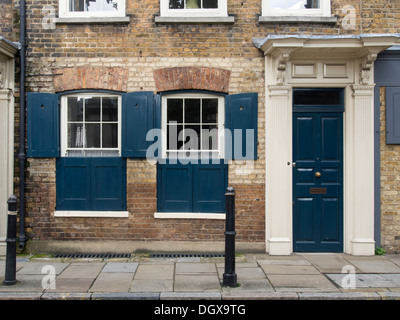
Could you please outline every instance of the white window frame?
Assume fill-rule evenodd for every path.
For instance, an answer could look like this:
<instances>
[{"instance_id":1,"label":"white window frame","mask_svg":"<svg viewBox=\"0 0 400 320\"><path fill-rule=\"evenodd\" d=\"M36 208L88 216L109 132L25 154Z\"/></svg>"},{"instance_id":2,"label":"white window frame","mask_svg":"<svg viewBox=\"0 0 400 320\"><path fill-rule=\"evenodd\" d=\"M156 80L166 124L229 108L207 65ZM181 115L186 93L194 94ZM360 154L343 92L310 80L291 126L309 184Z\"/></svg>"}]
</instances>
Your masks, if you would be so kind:
<instances>
[{"instance_id":1,"label":"white window frame","mask_svg":"<svg viewBox=\"0 0 400 320\"><path fill-rule=\"evenodd\" d=\"M287 16L308 17L306 16L317 17L331 17L331 0L320 0L320 8L314 9L293 10L287 9L272 9L270 6L270 0L262 0L262 16L273 16L278 17Z\"/></svg>"},{"instance_id":2,"label":"white window frame","mask_svg":"<svg viewBox=\"0 0 400 320\"><path fill-rule=\"evenodd\" d=\"M61 157L68 157L68 151L87 151L117 151L119 157L121 154L121 126L122 104L122 99L120 95L94 92L89 92L85 93L81 93L71 94L61 96L60 115L61 150ZM84 98L97 97L109 97L118 98L118 147L116 148L69 148L68 145L68 97L80 97Z\"/></svg>"},{"instance_id":3,"label":"white window frame","mask_svg":"<svg viewBox=\"0 0 400 320\"><path fill-rule=\"evenodd\" d=\"M60 0L59 3L59 18L89 18L98 17L102 18L109 17L124 17L126 16L125 12L126 0L116 0L118 4L118 10L116 11L100 11L84 12L80 12L70 11L69 8L69 1L71 0Z\"/></svg>"},{"instance_id":4,"label":"white window frame","mask_svg":"<svg viewBox=\"0 0 400 320\"><path fill-rule=\"evenodd\" d=\"M224 159L225 143L224 127L225 119L225 97L220 95L209 94L191 93L184 93L180 94L171 94L162 96L162 121L161 128L163 133L162 136L162 158L170 158L175 156L168 153L177 154L177 157L179 153L186 153L190 152L194 154L198 155L198 153L211 153L216 154L218 159ZM167 99L189 99L191 98L195 99L204 98L204 99L211 98L218 99L218 149L214 150L208 150L190 151L180 150L176 151L172 150L171 151L167 150ZM199 156L199 162L201 159Z\"/></svg>"},{"instance_id":5,"label":"white window frame","mask_svg":"<svg viewBox=\"0 0 400 320\"><path fill-rule=\"evenodd\" d=\"M169 9L169 0L160 0L160 16L163 17L227 17L227 0L218 0L218 9Z\"/></svg>"}]
</instances>

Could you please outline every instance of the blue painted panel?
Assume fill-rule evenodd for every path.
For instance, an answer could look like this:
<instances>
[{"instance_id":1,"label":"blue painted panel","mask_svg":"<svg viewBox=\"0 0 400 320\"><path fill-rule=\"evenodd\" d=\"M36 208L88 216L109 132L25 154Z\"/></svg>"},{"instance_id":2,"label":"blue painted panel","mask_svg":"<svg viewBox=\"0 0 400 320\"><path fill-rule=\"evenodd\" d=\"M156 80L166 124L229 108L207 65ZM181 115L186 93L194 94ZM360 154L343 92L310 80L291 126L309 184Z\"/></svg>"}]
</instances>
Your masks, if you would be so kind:
<instances>
[{"instance_id":1,"label":"blue painted panel","mask_svg":"<svg viewBox=\"0 0 400 320\"><path fill-rule=\"evenodd\" d=\"M90 210L90 163L89 158L57 158L57 169L56 176L57 186L56 185L57 192L57 210Z\"/></svg>"},{"instance_id":2,"label":"blue painted panel","mask_svg":"<svg viewBox=\"0 0 400 320\"><path fill-rule=\"evenodd\" d=\"M125 159L119 158L74 158L57 158L57 164L56 181L57 187L57 210L69 210L73 211L80 210L115 211L126 210L126 174Z\"/></svg>"},{"instance_id":3,"label":"blue painted panel","mask_svg":"<svg viewBox=\"0 0 400 320\"><path fill-rule=\"evenodd\" d=\"M225 191L227 187L227 165L223 164L204 164L194 165L193 174L194 172L193 187L193 212L212 212L216 213L221 212L225 212Z\"/></svg>"},{"instance_id":4,"label":"blue painted panel","mask_svg":"<svg viewBox=\"0 0 400 320\"><path fill-rule=\"evenodd\" d=\"M341 252L343 248L343 114L330 112L324 113L303 113L293 112L293 162L297 164L293 169L293 241L294 251L308 251ZM321 178L316 176L317 171L321 173Z\"/></svg>"},{"instance_id":5,"label":"blue painted panel","mask_svg":"<svg viewBox=\"0 0 400 320\"><path fill-rule=\"evenodd\" d=\"M225 212L225 192L227 185L227 167L222 160L221 164L183 164L179 163L173 164L170 163L158 165L157 181L158 199L158 211L163 212L201 212L205 213L210 212L214 213L221 212Z\"/></svg>"},{"instance_id":6,"label":"blue painted panel","mask_svg":"<svg viewBox=\"0 0 400 320\"><path fill-rule=\"evenodd\" d=\"M387 87L386 90L386 144L400 144L400 87Z\"/></svg>"},{"instance_id":7,"label":"blue painted panel","mask_svg":"<svg viewBox=\"0 0 400 320\"><path fill-rule=\"evenodd\" d=\"M33 93L29 92L27 95L27 157L57 157L59 152L59 118L58 97L56 94L44 93Z\"/></svg>"},{"instance_id":8,"label":"blue painted panel","mask_svg":"<svg viewBox=\"0 0 400 320\"><path fill-rule=\"evenodd\" d=\"M374 64L374 79L375 83L379 86L400 86L400 80L398 75L400 74L400 54L399 50L386 50L378 55L378 57Z\"/></svg>"},{"instance_id":9,"label":"blue painted panel","mask_svg":"<svg viewBox=\"0 0 400 320\"><path fill-rule=\"evenodd\" d=\"M149 130L154 128L154 96L153 92L134 92L130 93L122 94L122 156L132 158L145 158L147 149L150 144L150 142L146 140L146 136Z\"/></svg>"},{"instance_id":10,"label":"blue painted panel","mask_svg":"<svg viewBox=\"0 0 400 320\"><path fill-rule=\"evenodd\" d=\"M179 164L166 164L158 166L158 210L161 212L192 212L192 167L189 165L183 165Z\"/></svg>"},{"instance_id":11,"label":"blue painted panel","mask_svg":"<svg viewBox=\"0 0 400 320\"><path fill-rule=\"evenodd\" d=\"M91 158L91 206L92 210L100 210L104 211L109 210L126 210L126 180L125 159L121 158Z\"/></svg>"},{"instance_id":12,"label":"blue painted panel","mask_svg":"<svg viewBox=\"0 0 400 320\"><path fill-rule=\"evenodd\" d=\"M242 94L230 95L226 97L225 118L225 128L230 130L232 140L227 137L225 146L226 152L226 158L240 160L257 160L257 126L258 108L258 93L244 93Z\"/></svg>"}]
</instances>

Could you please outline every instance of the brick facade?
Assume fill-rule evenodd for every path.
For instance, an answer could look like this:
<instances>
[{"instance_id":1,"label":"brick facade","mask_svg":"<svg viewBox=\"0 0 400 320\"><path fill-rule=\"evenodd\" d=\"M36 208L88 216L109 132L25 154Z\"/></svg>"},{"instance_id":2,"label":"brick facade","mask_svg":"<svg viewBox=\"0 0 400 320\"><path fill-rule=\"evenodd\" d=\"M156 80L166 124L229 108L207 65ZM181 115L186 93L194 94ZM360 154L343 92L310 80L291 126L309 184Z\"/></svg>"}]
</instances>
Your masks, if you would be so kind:
<instances>
[{"instance_id":1,"label":"brick facade","mask_svg":"<svg viewBox=\"0 0 400 320\"><path fill-rule=\"evenodd\" d=\"M228 93L230 76L231 71L218 68L198 67L176 67L172 68L167 68L156 70L154 70L154 78L156 85L156 92L178 90L184 90L191 89L204 90Z\"/></svg>"},{"instance_id":2,"label":"brick facade","mask_svg":"<svg viewBox=\"0 0 400 320\"><path fill-rule=\"evenodd\" d=\"M384 248L390 252L400 252L400 213L398 209L400 202L400 178L399 171L400 149L398 145L390 145L386 144L386 124L385 101L385 87L381 87L380 92L380 135L381 183L381 236L382 248Z\"/></svg>"},{"instance_id":3,"label":"brick facade","mask_svg":"<svg viewBox=\"0 0 400 320\"><path fill-rule=\"evenodd\" d=\"M339 17L336 24L310 23L260 23L258 19L261 14L261 0L236 1L228 0L228 13L236 18L234 24L210 23L156 23L154 17L160 14L159 0L126 1L126 12L131 22L120 24L57 24L55 29L43 29L43 7L50 4L58 13L58 0L27 0L28 53L27 58L27 91L38 92L56 92L80 89L102 89L126 92L139 91L165 91L181 89L198 89L229 93L257 92L259 97L258 106L258 158L250 169L238 160L229 165L229 185L235 187L237 195L237 240L241 242L265 243L265 124L265 69L263 53L252 44L252 37L264 37L270 34L290 34L339 35L369 33L400 33L398 2L373 0L369 2L347 1L355 9L356 17L354 28L344 28L342 23L347 15L341 1L332 0L332 15ZM224 222L219 220L155 219L153 215L157 208L156 166L144 160L127 160L127 202L128 218L67 218L53 217L56 204L55 159L29 159L26 178L27 232L31 240L100 240L183 241L223 241ZM382 175L382 246L390 251L399 251L399 215L396 209L400 202L400 193L397 189L398 151L396 147L386 146L383 140L381 145ZM12 31L18 18L15 9L19 1L5 1L0 4L0 27L3 35L14 41L16 35ZM381 136L384 140L384 105L382 105L382 125Z\"/></svg>"}]
</instances>

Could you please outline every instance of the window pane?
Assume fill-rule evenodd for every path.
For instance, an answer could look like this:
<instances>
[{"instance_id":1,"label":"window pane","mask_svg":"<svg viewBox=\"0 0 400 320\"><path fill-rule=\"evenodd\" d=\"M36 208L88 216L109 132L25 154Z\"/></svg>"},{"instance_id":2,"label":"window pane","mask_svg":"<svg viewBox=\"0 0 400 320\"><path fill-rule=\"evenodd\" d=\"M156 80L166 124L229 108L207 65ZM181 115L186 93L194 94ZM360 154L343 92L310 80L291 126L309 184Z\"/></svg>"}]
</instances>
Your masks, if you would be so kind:
<instances>
[{"instance_id":1,"label":"window pane","mask_svg":"<svg viewBox=\"0 0 400 320\"><path fill-rule=\"evenodd\" d=\"M80 148L84 147L85 135L82 124L71 123L69 124L68 125L68 147L73 148Z\"/></svg>"},{"instance_id":2,"label":"window pane","mask_svg":"<svg viewBox=\"0 0 400 320\"><path fill-rule=\"evenodd\" d=\"M184 0L169 0L169 9L183 9L184 7Z\"/></svg>"},{"instance_id":3,"label":"window pane","mask_svg":"<svg viewBox=\"0 0 400 320\"><path fill-rule=\"evenodd\" d=\"M296 105L315 105L313 106L320 105L341 105L341 90L317 89L316 90L310 89L305 89L303 90L299 89L293 91L293 104Z\"/></svg>"},{"instance_id":4,"label":"window pane","mask_svg":"<svg viewBox=\"0 0 400 320\"><path fill-rule=\"evenodd\" d=\"M170 150L178 150L182 147L183 143L182 138L183 140L183 126L181 125L168 125L167 128L167 149ZM182 139L180 141L178 138L181 133L181 135Z\"/></svg>"},{"instance_id":5,"label":"window pane","mask_svg":"<svg viewBox=\"0 0 400 320\"><path fill-rule=\"evenodd\" d=\"M100 98L89 98L85 100L85 121L100 121Z\"/></svg>"},{"instance_id":6,"label":"window pane","mask_svg":"<svg viewBox=\"0 0 400 320\"><path fill-rule=\"evenodd\" d=\"M184 149L187 150L200 150L200 125L187 125L189 126L185 126L184 135L185 142Z\"/></svg>"},{"instance_id":7,"label":"window pane","mask_svg":"<svg viewBox=\"0 0 400 320\"><path fill-rule=\"evenodd\" d=\"M102 129L103 127L102 136L102 147L105 148L117 148L118 146L118 125L116 124L103 124Z\"/></svg>"},{"instance_id":8,"label":"window pane","mask_svg":"<svg viewBox=\"0 0 400 320\"><path fill-rule=\"evenodd\" d=\"M73 97L69 97L68 100L68 120L66 121L83 121L83 99L81 98Z\"/></svg>"},{"instance_id":9,"label":"window pane","mask_svg":"<svg viewBox=\"0 0 400 320\"><path fill-rule=\"evenodd\" d=\"M295 10L313 8L319 8L319 0L268 0L270 1L270 5L272 9L288 9Z\"/></svg>"},{"instance_id":10,"label":"window pane","mask_svg":"<svg viewBox=\"0 0 400 320\"><path fill-rule=\"evenodd\" d=\"M173 121L178 123L182 123L183 121L183 99L168 99L167 102L167 123Z\"/></svg>"},{"instance_id":11,"label":"window pane","mask_svg":"<svg viewBox=\"0 0 400 320\"><path fill-rule=\"evenodd\" d=\"M201 8L201 1L199 0L186 0L186 8L189 9L196 9Z\"/></svg>"},{"instance_id":12,"label":"window pane","mask_svg":"<svg viewBox=\"0 0 400 320\"><path fill-rule=\"evenodd\" d=\"M200 99L185 99L185 123L200 123Z\"/></svg>"},{"instance_id":13,"label":"window pane","mask_svg":"<svg viewBox=\"0 0 400 320\"><path fill-rule=\"evenodd\" d=\"M75 12L80 12L87 11L91 12L106 11L117 11L118 9L118 5L116 0L70 0L70 11Z\"/></svg>"},{"instance_id":14,"label":"window pane","mask_svg":"<svg viewBox=\"0 0 400 320\"><path fill-rule=\"evenodd\" d=\"M205 123L217 123L218 121L218 99L203 99L202 102L202 122Z\"/></svg>"},{"instance_id":15,"label":"window pane","mask_svg":"<svg viewBox=\"0 0 400 320\"><path fill-rule=\"evenodd\" d=\"M201 140L202 146L202 150L218 150L218 130L216 125L203 125L202 128L202 142Z\"/></svg>"},{"instance_id":16,"label":"window pane","mask_svg":"<svg viewBox=\"0 0 400 320\"><path fill-rule=\"evenodd\" d=\"M218 7L218 0L203 0L203 8L210 9L217 9Z\"/></svg>"},{"instance_id":17,"label":"window pane","mask_svg":"<svg viewBox=\"0 0 400 320\"><path fill-rule=\"evenodd\" d=\"M100 124L86 124L85 129L86 127L86 147L89 148L100 148Z\"/></svg>"},{"instance_id":18,"label":"window pane","mask_svg":"<svg viewBox=\"0 0 400 320\"><path fill-rule=\"evenodd\" d=\"M118 121L118 98L103 98L102 103L102 120L105 121Z\"/></svg>"}]
</instances>

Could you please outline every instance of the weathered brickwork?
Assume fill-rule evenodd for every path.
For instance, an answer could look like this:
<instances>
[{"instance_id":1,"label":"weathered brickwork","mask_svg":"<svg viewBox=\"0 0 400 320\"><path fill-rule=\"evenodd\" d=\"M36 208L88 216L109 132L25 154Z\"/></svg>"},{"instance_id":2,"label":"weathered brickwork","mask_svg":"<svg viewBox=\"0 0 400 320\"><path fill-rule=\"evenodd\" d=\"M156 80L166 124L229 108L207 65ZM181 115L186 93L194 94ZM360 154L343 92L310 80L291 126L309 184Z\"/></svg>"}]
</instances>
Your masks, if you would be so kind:
<instances>
[{"instance_id":1,"label":"weathered brickwork","mask_svg":"<svg viewBox=\"0 0 400 320\"><path fill-rule=\"evenodd\" d=\"M140 91L158 91L193 88L229 93L257 92L259 96L258 107L258 159L253 163L232 162L229 166L229 185L235 187L237 195L236 200L237 218L236 225L238 242L265 242L265 124L265 68L263 55L252 43L252 37L264 37L270 34L290 34L339 35L369 33L400 33L399 2L388 0L361 2L357 0L345 1L332 0L332 15L338 17L337 24L307 23L259 23L262 0L228 0L228 13L236 18L234 24L208 23L156 23L154 17L160 14L159 0L127 1L126 12L130 19L130 23L118 24L57 24L55 28L44 29L42 7L53 6L58 14L58 0L27 0L28 53L27 58L27 91L40 92L56 92L79 89L103 89L127 92ZM143 160L127 160L127 200L128 218L54 218L56 203L55 159L28 159L27 176L27 231L31 240L187 240L200 241L223 240L224 222L219 220L183 219L154 219L154 213L157 209L157 190L156 165ZM388 146L381 141L382 205L382 245L390 251L399 251L400 219L396 210L400 200L399 183L397 176L399 155L396 146ZM15 24L19 18L16 10L19 0L0 2L0 27L4 36L16 42ZM349 14L343 5L354 7L355 19L352 27L344 26ZM217 74L216 70L224 70L211 86L202 76L208 73ZM199 72L196 81L184 79L184 74L190 70ZM384 103L381 107L381 140L384 134ZM172 81L166 81L166 70L172 73Z\"/></svg>"},{"instance_id":2,"label":"weathered brickwork","mask_svg":"<svg viewBox=\"0 0 400 320\"><path fill-rule=\"evenodd\" d=\"M175 90L192 89L214 91L227 93L229 88L230 70L221 69L219 68L197 67L175 67L173 68L169 68L159 69L154 71L154 78L156 85L156 91L159 92Z\"/></svg>"},{"instance_id":3,"label":"weathered brickwork","mask_svg":"<svg viewBox=\"0 0 400 320\"><path fill-rule=\"evenodd\" d=\"M17 40L14 33L13 32L14 20L14 4L12 0L6 0L0 2L0 36L1 36L11 41L17 41Z\"/></svg>"},{"instance_id":4,"label":"weathered brickwork","mask_svg":"<svg viewBox=\"0 0 400 320\"><path fill-rule=\"evenodd\" d=\"M381 153L380 157L381 161L381 227L382 236L381 237L382 247L389 252L400 252L400 214L399 210L400 202L400 147L397 145L390 145L386 144L386 124L385 101L385 87L380 88L380 149Z\"/></svg>"},{"instance_id":5,"label":"weathered brickwork","mask_svg":"<svg viewBox=\"0 0 400 320\"><path fill-rule=\"evenodd\" d=\"M128 70L124 68L110 68L88 66L86 67L82 67L74 68L74 67L58 69L54 70L54 83L55 91L57 92L80 89L98 89L120 91L126 91L126 87L128 78Z\"/></svg>"}]
</instances>

